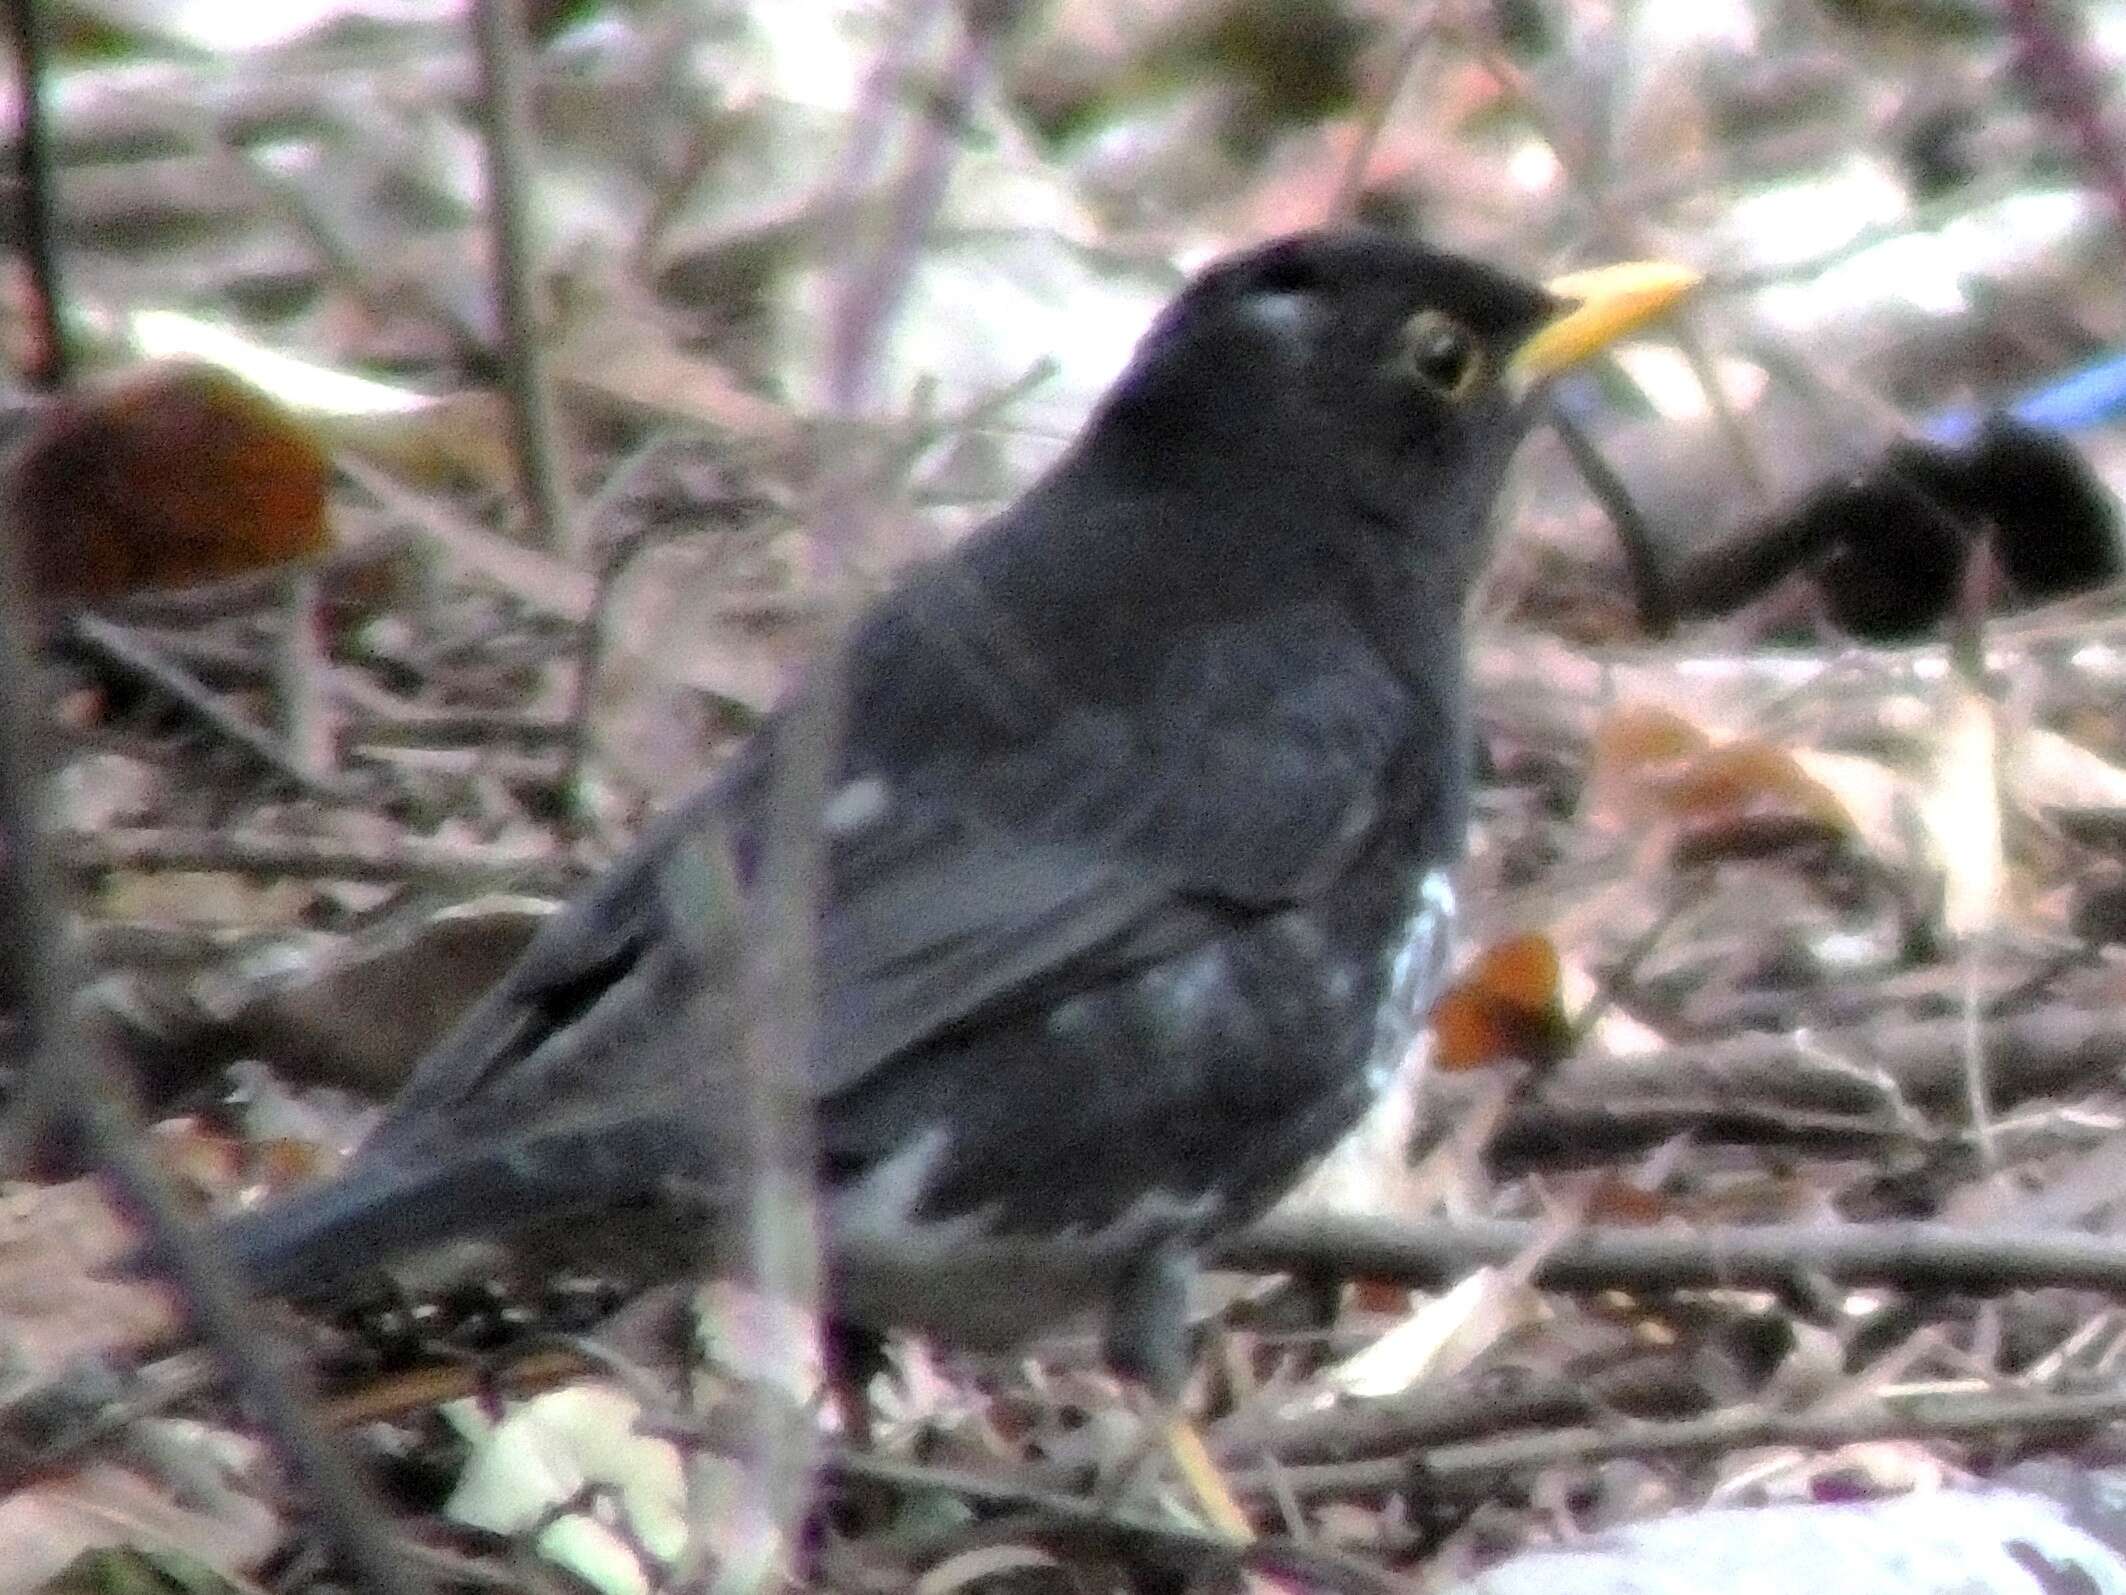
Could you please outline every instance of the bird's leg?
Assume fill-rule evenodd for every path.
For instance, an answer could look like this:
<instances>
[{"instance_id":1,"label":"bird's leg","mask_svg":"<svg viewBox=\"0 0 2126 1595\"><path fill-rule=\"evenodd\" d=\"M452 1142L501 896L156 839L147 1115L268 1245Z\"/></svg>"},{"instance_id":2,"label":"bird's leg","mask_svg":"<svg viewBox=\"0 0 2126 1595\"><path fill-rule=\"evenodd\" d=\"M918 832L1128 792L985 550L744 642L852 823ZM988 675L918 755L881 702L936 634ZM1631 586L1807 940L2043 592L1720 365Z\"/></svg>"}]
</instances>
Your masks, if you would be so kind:
<instances>
[{"instance_id":1,"label":"bird's leg","mask_svg":"<svg viewBox=\"0 0 2126 1595\"><path fill-rule=\"evenodd\" d=\"M1204 1516L1219 1531L1243 1542L1254 1537L1250 1522L1213 1463L1204 1444L1182 1407L1190 1362L1187 1331L1188 1290L1196 1274L1195 1254L1176 1238L1152 1248L1132 1264L1117 1285L1110 1304L1105 1343L1107 1362L1133 1392L1148 1436L1129 1463L1117 1471L1110 1493L1124 1494L1154 1457L1164 1452Z\"/></svg>"},{"instance_id":2,"label":"bird's leg","mask_svg":"<svg viewBox=\"0 0 2126 1595\"><path fill-rule=\"evenodd\" d=\"M869 1388L876 1375L888 1368L884 1336L871 1328L839 1320L830 1320L827 1327L827 1363L829 1391L851 1449L867 1453L875 1449Z\"/></svg>"}]
</instances>

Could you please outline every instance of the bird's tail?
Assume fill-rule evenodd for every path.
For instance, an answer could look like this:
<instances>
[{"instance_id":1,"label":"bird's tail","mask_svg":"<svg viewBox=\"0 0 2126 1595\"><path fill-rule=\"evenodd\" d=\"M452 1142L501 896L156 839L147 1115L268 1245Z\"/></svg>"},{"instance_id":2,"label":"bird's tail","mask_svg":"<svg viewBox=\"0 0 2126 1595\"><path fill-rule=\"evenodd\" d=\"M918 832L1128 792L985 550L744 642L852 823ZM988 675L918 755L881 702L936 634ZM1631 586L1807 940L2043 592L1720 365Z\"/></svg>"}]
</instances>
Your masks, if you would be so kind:
<instances>
[{"instance_id":1,"label":"bird's tail","mask_svg":"<svg viewBox=\"0 0 2126 1595\"><path fill-rule=\"evenodd\" d=\"M520 1230L565 1231L573 1219L643 1207L669 1207L689 1184L683 1142L676 1148L670 1122L637 1121L554 1128L536 1137L518 1137L423 1158L397 1154L360 1157L347 1173L221 1223L215 1235L243 1277L258 1292L304 1301L328 1296L394 1260L461 1240L506 1238Z\"/></svg>"},{"instance_id":2,"label":"bird's tail","mask_svg":"<svg viewBox=\"0 0 2126 1595\"><path fill-rule=\"evenodd\" d=\"M216 1227L216 1239L244 1279L260 1293L305 1301L325 1297L397 1258L495 1227L473 1221L475 1213L493 1212L496 1193L484 1171L457 1165L421 1171L379 1161L350 1171L347 1175L235 1216Z\"/></svg>"}]
</instances>

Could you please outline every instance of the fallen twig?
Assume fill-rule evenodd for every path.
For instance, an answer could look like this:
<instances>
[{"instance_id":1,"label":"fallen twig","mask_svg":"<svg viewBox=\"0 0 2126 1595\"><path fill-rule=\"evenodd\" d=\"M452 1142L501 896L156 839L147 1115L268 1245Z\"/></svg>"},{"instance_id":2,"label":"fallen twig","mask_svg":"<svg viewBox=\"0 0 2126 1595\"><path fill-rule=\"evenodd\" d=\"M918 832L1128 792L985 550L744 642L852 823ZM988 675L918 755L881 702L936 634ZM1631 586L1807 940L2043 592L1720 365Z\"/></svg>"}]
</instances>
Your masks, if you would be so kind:
<instances>
[{"instance_id":1,"label":"fallen twig","mask_svg":"<svg viewBox=\"0 0 2126 1595\"><path fill-rule=\"evenodd\" d=\"M112 870L184 870L394 883L419 879L441 880L469 888L502 884L535 895L564 895L582 882L583 871L559 853L438 842L408 835L379 843L166 827L57 831L52 842L63 866L76 873Z\"/></svg>"},{"instance_id":2,"label":"fallen twig","mask_svg":"<svg viewBox=\"0 0 2126 1595\"><path fill-rule=\"evenodd\" d=\"M1574 1059L1558 1067L1539 1094L1512 1110L1489 1149L1501 1168L1601 1162L1686 1131L1718 1139L1849 1141L1923 1129L1914 1114L1933 1114L1960 1122L1964 1097L1966 1034L1961 1017L1921 1020L1888 1020L1792 1035L1750 1034L1638 1056ZM1999 1106L2099 1087L2118 1078L2126 1055L2126 1013L2053 1007L1990 1019L1981 1026L1980 1045L1994 1080Z\"/></svg>"},{"instance_id":3,"label":"fallen twig","mask_svg":"<svg viewBox=\"0 0 2126 1595\"><path fill-rule=\"evenodd\" d=\"M1818 1450L1887 1439L1934 1438L1973 1439L2077 1431L2126 1419L2126 1389L2111 1385L2094 1391L2054 1394L1928 1391L1891 1393L1832 1410L1788 1413L1743 1406L1674 1422L1626 1423L1511 1436L1440 1447L1402 1458L1281 1469L1281 1485L1302 1498L1486 1481L1503 1472L1525 1473L1560 1464L1582 1465L1624 1457L1690 1456L1777 1445ZM1267 1494L1268 1474L1246 1474L1232 1481L1242 1493Z\"/></svg>"},{"instance_id":4,"label":"fallen twig","mask_svg":"<svg viewBox=\"0 0 2126 1595\"><path fill-rule=\"evenodd\" d=\"M356 796L355 788L343 775L326 768L313 768L276 737L230 710L193 675L137 639L127 629L93 614L80 614L69 623L71 639L115 669L168 696L214 732L310 794L344 801Z\"/></svg>"},{"instance_id":5,"label":"fallen twig","mask_svg":"<svg viewBox=\"0 0 2126 1595\"><path fill-rule=\"evenodd\" d=\"M1941 1223L1912 1222L1844 1225L1772 1225L1646 1229L1584 1228L1555 1242L1535 1267L1533 1284L1555 1290L1777 1288L1802 1280L1977 1294L2052 1287L2074 1287L2126 1294L2126 1238L2058 1231L1977 1229ZM1315 1217L1267 1220L1220 1246L1217 1266L1244 1271L1377 1280L1423 1288L1441 1288L1484 1266L1503 1266L1526 1254L1550 1233L1541 1223L1491 1219L1407 1223L1383 1218Z\"/></svg>"}]
</instances>

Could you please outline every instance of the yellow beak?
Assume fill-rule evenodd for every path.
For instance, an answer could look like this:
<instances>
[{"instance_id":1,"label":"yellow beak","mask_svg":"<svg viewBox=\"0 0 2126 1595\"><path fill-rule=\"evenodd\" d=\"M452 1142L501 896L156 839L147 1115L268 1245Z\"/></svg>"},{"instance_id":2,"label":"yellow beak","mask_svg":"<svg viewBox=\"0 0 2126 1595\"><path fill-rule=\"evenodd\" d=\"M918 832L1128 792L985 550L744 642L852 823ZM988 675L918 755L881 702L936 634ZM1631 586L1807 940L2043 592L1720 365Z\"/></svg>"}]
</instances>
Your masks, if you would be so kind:
<instances>
[{"instance_id":1,"label":"yellow beak","mask_svg":"<svg viewBox=\"0 0 2126 1595\"><path fill-rule=\"evenodd\" d=\"M1547 291L1568 303L1565 309L1518 345L1508 367L1513 377L1525 383L1552 375L1592 355L1670 310L1703 280L1700 274L1680 265L1661 262L1634 262L1573 272L1545 284Z\"/></svg>"}]
</instances>

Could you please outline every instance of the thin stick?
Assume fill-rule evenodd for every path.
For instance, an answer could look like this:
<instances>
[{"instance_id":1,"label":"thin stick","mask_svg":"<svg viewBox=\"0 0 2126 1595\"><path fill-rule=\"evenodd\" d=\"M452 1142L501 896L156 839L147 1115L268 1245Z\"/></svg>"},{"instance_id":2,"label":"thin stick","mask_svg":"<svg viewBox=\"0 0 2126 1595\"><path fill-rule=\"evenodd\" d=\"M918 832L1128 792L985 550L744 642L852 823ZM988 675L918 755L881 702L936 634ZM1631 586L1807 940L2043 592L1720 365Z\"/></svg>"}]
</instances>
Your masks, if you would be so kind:
<instances>
[{"instance_id":1,"label":"thin stick","mask_svg":"<svg viewBox=\"0 0 2126 1595\"><path fill-rule=\"evenodd\" d=\"M381 882L438 881L463 889L503 885L525 892L559 896L580 883L582 873L557 854L432 841L408 835L373 844L263 833L166 827L117 827L86 831L61 831L52 836L54 858L70 873L134 870L203 871L313 879Z\"/></svg>"},{"instance_id":2,"label":"thin stick","mask_svg":"<svg viewBox=\"0 0 2126 1595\"><path fill-rule=\"evenodd\" d=\"M339 754L325 640L321 633L321 591L315 569L299 568L281 573L272 674L283 736L293 761L311 777L328 785L337 785Z\"/></svg>"},{"instance_id":3,"label":"thin stick","mask_svg":"<svg viewBox=\"0 0 2126 1595\"><path fill-rule=\"evenodd\" d=\"M809 688L780 727L760 838L759 865L742 904L747 955L739 972L744 1014L741 1131L749 1162L745 1225L756 1282L763 1293L816 1315L819 1251L810 1175L814 1162L804 1071L817 1043L816 917L826 860L820 815L840 758L846 709L841 657L852 601L847 576L873 533L878 514L874 474L854 449L822 485L811 543L815 588L837 620ZM878 350L944 192L966 111L992 70L995 51L1019 6L991 1L967 6L960 38L896 183L882 239L858 256L836 292L827 344L826 403L830 420L851 433L870 399ZM806 1424L788 1422L765 1393L748 1407L750 1496L762 1520L788 1541L808 1498L812 1437ZM696 1469L689 1503L696 1533L676 1581L683 1587L699 1574L710 1540L713 1499L705 1471ZM911 0L899 28L920 35L939 0ZM877 77L866 87L881 97L897 86ZM866 163L852 153L842 171L861 175Z\"/></svg>"},{"instance_id":4,"label":"thin stick","mask_svg":"<svg viewBox=\"0 0 2126 1595\"><path fill-rule=\"evenodd\" d=\"M596 575L595 602L579 636L575 677L566 718L567 757L560 781L570 826L580 835L590 814L587 781L593 750L593 713L595 697L611 649L611 604L621 579L633 562L651 547L669 541L664 535L630 535L601 562ZM572 542L579 551L596 548L603 542L604 525L615 509L645 478L679 433L662 429L631 453L608 476L584 506ZM684 528L676 535L692 535L696 528Z\"/></svg>"},{"instance_id":5,"label":"thin stick","mask_svg":"<svg viewBox=\"0 0 2126 1595\"><path fill-rule=\"evenodd\" d=\"M1438 3L1424 3L1414 8L1391 65L1362 107L1359 126L1329 203L1328 221L1348 220L1353 215L1363 191L1365 176L1390 114L1425 45L1432 39L1440 20Z\"/></svg>"},{"instance_id":6,"label":"thin stick","mask_svg":"<svg viewBox=\"0 0 2126 1595\"><path fill-rule=\"evenodd\" d=\"M495 585L536 612L578 625L588 619L596 600L595 583L589 575L561 559L514 542L459 515L440 502L427 499L402 487L387 473L348 453L337 462L340 473L365 491L386 512L404 521L453 571Z\"/></svg>"},{"instance_id":7,"label":"thin stick","mask_svg":"<svg viewBox=\"0 0 2126 1595\"><path fill-rule=\"evenodd\" d=\"M1978 1295L2021 1289L2074 1287L2126 1295L2126 1239L2052 1230L1977 1230L1953 1224L1912 1222L1825 1227L1783 1224L1668 1230L1587 1228L1557 1240L1536 1266L1532 1282L1541 1288L1584 1292L1612 1289L1781 1288L1807 1277L1845 1286L1887 1286ZM1241 1271L1380 1281L1419 1288L1440 1288L1483 1266L1505 1266L1551 1234L1541 1223L1500 1220L1426 1222L1316 1217L1264 1221L1218 1248L1217 1266Z\"/></svg>"},{"instance_id":8,"label":"thin stick","mask_svg":"<svg viewBox=\"0 0 2126 1595\"><path fill-rule=\"evenodd\" d=\"M1553 401L1547 407L1548 419L1586 485L1610 519L1624 553L1641 626L1654 638L1671 637L1678 621L1677 603L1670 577L1663 568L1654 533L1629 490L1570 412Z\"/></svg>"},{"instance_id":9,"label":"thin stick","mask_svg":"<svg viewBox=\"0 0 2126 1595\"><path fill-rule=\"evenodd\" d=\"M920 256L921 245L942 198L968 111L990 72L996 43L1017 15L1018 0L987 0L968 6L964 34L930 97L929 114L907 159L888 210L886 234L845 280L832 317L827 354L827 406L831 414L844 419L859 415L869 400L879 343ZM939 0L914 0L909 26L919 28Z\"/></svg>"},{"instance_id":10,"label":"thin stick","mask_svg":"<svg viewBox=\"0 0 2126 1595\"><path fill-rule=\"evenodd\" d=\"M277 738L231 710L195 676L142 641L127 628L90 613L82 613L67 623L72 642L94 653L107 664L172 699L219 736L310 794L343 801L358 795L345 774L329 768L315 768ZM293 613L283 616L284 627L297 624Z\"/></svg>"},{"instance_id":11,"label":"thin stick","mask_svg":"<svg viewBox=\"0 0 2126 1595\"><path fill-rule=\"evenodd\" d=\"M1698 380L1719 431L1735 460L1750 496L1759 506L1770 505L1774 496L1771 474L1756 434L1734 402L1711 350L1687 311L1672 318L1669 331Z\"/></svg>"},{"instance_id":12,"label":"thin stick","mask_svg":"<svg viewBox=\"0 0 2126 1595\"><path fill-rule=\"evenodd\" d=\"M19 126L17 169L20 186L19 229L29 270L36 353L29 378L42 388L64 388L72 374L72 359L63 319L64 300L54 233L54 185L44 86L48 73L43 22L38 0L9 0L8 11L13 35Z\"/></svg>"},{"instance_id":13,"label":"thin stick","mask_svg":"<svg viewBox=\"0 0 2126 1595\"><path fill-rule=\"evenodd\" d=\"M1442 1446L1413 1456L1284 1468L1282 1487L1304 1497L1339 1496L1388 1489L1485 1482L1501 1473L1523 1473L1560 1465L1590 1465L1612 1459L1688 1456L1776 1446L1822 1449L1897 1438L1954 1438L1966 1440L2083 1431L2126 1419L2126 1390L2111 1387L2075 1394L1896 1392L1834 1411L1790 1413L1740 1407L1689 1419L1589 1426ZM1271 1488L1267 1475L1250 1475L1236 1482L1258 1496Z\"/></svg>"},{"instance_id":14,"label":"thin stick","mask_svg":"<svg viewBox=\"0 0 2126 1595\"><path fill-rule=\"evenodd\" d=\"M542 323L535 306L527 173L531 118L525 61L527 47L517 0L475 0L474 28L482 72L481 113L489 209L493 227L493 282L501 318L502 346L520 485L536 546L556 555L565 554L571 527L559 465L560 453L551 384L545 367Z\"/></svg>"}]
</instances>

